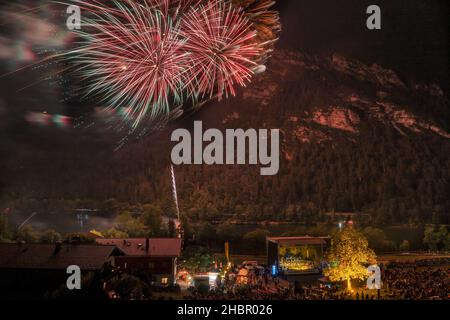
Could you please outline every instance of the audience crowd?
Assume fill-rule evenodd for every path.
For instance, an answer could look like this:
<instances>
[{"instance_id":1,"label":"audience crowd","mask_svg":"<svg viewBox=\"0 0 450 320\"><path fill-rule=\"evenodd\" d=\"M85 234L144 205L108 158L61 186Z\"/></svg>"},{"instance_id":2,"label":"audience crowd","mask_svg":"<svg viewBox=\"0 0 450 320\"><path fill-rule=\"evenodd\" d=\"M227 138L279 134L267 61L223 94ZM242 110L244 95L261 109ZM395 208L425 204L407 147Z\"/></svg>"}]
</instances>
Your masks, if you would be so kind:
<instances>
[{"instance_id":1,"label":"audience crowd","mask_svg":"<svg viewBox=\"0 0 450 320\"><path fill-rule=\"evenodd\" d=\"M380 266L382 271L382 289L379 293L375 290L366 290L363 282L356 286L354 292L347 292L345 285L340 286L336 284L326 283L327 279L306 285L299 282L288 282L281 276L274 277L268 268L259 266L245 267L245 272L239 271L243 268L232 268L223 281L218 281L216 286L208 292L201 293L197 290L191 290L190 295L185 298L204 300L309 300L360 300L393 299L411 300L450 299L450 259L437 259L435 260L422 260L411 262L393 262Z\"/></svg>"}]
</instances>

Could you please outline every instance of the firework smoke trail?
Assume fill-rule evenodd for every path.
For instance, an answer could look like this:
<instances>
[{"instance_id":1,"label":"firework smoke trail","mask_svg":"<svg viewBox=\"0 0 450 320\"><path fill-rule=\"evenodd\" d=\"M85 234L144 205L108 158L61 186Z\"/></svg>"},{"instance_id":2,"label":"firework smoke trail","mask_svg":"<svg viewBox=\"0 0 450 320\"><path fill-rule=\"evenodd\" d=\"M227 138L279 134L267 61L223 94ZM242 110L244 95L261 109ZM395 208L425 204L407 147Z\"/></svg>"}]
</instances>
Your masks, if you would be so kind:
<instances>
[{"instance_id":1,"label":"firework smoke trail","mask_svg":"<svg viewBox=\"0 0 450 320\"><path fill-rule=\"evenodd\" d=\"M176 209L177 213L177 217L180 222L180 213L178 199L177 193L176 180L173 165L171 165L171 173L172 181L173 193Z\"/></svg>"},{"instance_id":2,"label":"firework smoke trail","mask_svg":"<svg viewBox=\"0 0 450 320\"><path fill-rule=\"evenodd\" d=\"M242 10L222 1L212 1L205 5L200 5L198 9L190 11L183 21L183 29L188 39L186 47L191 54L194 72L192 75L199 94L211 98L215 96L220 100L223 96L236 95L235 84L245 86L250 80L253 74L252 70L257 64L252 60L260 54L260 46L253 40L256 35L255 31L251 30L251 24L244 15Z\"/></svg>"}]
</instances>

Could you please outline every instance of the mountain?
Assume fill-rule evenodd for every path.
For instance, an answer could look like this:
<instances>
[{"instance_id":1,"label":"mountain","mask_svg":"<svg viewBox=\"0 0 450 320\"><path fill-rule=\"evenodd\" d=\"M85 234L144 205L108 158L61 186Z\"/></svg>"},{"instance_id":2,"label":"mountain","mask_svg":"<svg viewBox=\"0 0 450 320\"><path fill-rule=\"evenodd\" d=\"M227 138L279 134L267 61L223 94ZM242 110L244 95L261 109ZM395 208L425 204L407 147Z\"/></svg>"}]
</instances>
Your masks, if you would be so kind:
<instances>
[{"instance_id":1,"label":"mountain","mask_svg":"<svg viewBox=\"0 0 450 320\"><path fill-rule=\"evenodd\" d=\"M141 203L152 202L166 211L173 211L170 174L168 170L170 155L170 134L175 127L192 127L193 120L202 120L205 128L277 128L281 130L283 155L279 175L272 177L259 176L259 166L183 166L175 168L182 212L193 221L236 219L243 221L281 220L311 223L325 219L324 213L331 211L362 211L370 213L377 224L432 222L448 222L450 200L448 196L450 167L449 99L446 93L436 84L418 83L377 64L369 65L337 54L318 56L299 51L276 50L264 74L255 76L253 83L239 92L237 97L220 102L210 103L197 113L169 126L166 130L130 142L118 151L99 137L94 139L84 132L81 139L73 132L52 135L51 143L15 151L9 158L3 201L16 201L18 195L22 195L22 207L45 206L50 210L63 210L81 202L100 207L103 200L113 198L118 202Z\"/></svg>"},{"instance_id":2,"label":"mountain","mask_svg":"<svg viewBox=\"0 0 450 320\"><path fill-rule=\"evenodd\" d=\"M299 141L308 142L315 139L320 141L332 139L337 130L350 136L358 134L364 124L380 125L395 129L402 136L409 136L413 133L434 135L446 139L450 138L449 130L448 99L438 84L414 83L403 80L393 71L375 64L368 66L361 62L347 59L339 54L321 58L298 52L286 51L279 51L274 55L267 73L260 77L242 94L243 102L253 106L257 104L259 113L279 112L277 119L279 124L288 131L294 131ZM236 118L239 112L230 116Z\"/></svg>"}]
</instances>

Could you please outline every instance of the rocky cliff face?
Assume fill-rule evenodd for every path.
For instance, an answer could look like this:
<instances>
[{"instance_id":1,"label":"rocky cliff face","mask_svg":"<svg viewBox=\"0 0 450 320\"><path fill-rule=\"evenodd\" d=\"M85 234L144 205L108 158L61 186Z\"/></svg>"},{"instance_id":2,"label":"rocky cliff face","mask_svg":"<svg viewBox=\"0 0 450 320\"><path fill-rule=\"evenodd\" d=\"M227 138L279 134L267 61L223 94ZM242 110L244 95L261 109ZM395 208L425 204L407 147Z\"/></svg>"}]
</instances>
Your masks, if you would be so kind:
<instances>
[{"instance_id":1,"label":"rocky cliff face","mask_svg":"<svg viewBox=\"0 0 450 320\"><path fill-rule=\"evenodd\" d=\"M449 102L442 89L436 84L417 83L403 79L395 72L376 64L368 65L362 62L351 60L337 53L327 57L312 56L305 53L279 50L275 52L266 73L255 77L255 81L243 92L241 97L243 101L233 103L241 105L247 103L258 109L259 115L268 114L279 122L284 133L289 132L299 141L304 143L314 141L320 142L333 139L333 135L344 135L352 140L359 135L363 127L370 125L380 125L395 129L398 133L404 136L416 134L430 134L445 139L450 139L450 135L448 131L449 119L438 115L445 114L449 109ZM225 117L223 123L230 124L238 119L242 120L241 110L237 109Z\"/></svg>"}]
</instances>

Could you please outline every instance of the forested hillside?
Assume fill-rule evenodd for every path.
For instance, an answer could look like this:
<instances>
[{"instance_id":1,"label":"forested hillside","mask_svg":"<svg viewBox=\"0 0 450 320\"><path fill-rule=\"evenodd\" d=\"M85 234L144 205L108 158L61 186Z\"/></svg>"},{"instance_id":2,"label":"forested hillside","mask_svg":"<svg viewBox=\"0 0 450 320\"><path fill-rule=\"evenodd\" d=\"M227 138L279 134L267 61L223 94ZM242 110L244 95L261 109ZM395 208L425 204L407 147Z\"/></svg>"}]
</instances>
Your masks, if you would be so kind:
<instances>
[{"instance_id":1,"label":"forested hillside","mask_svg":"<svg viewBox=\"0 0 450 320\"><path fill-rule=\"evenodd\" d=\"M37 144L32 148L13 148L4 150L5 164L1 204L15 207L19 210L35 210L65 211L80 205L99 208L105 215L111 215L122 206L150 203L160 207L163 212L173 213L170 170L170 133L177 127L192 127L192 119L203 120L204 128L281 128L282 156L279 175L272 177L261 177L257 166L175 166L181 211L193 221L212 221L225 220L254 221L277 220L312 223L322 220L326 211L369 212L377 224L432 222L447 223L450 210L449 189L450 162L449 105L447 95L437 85L413 82L377 65L368 65L337 55L319 57L292 51L277 51L268 67L268 71L235 98L218 103L212 103L199 113L185 118L158 133L132 140L119 150L113 151L119 138L111 138L107 131L79 131L59 132L36 130ZM71 144L62 143L68 136L73 138Z\"/></svg>"}]
</instances>

